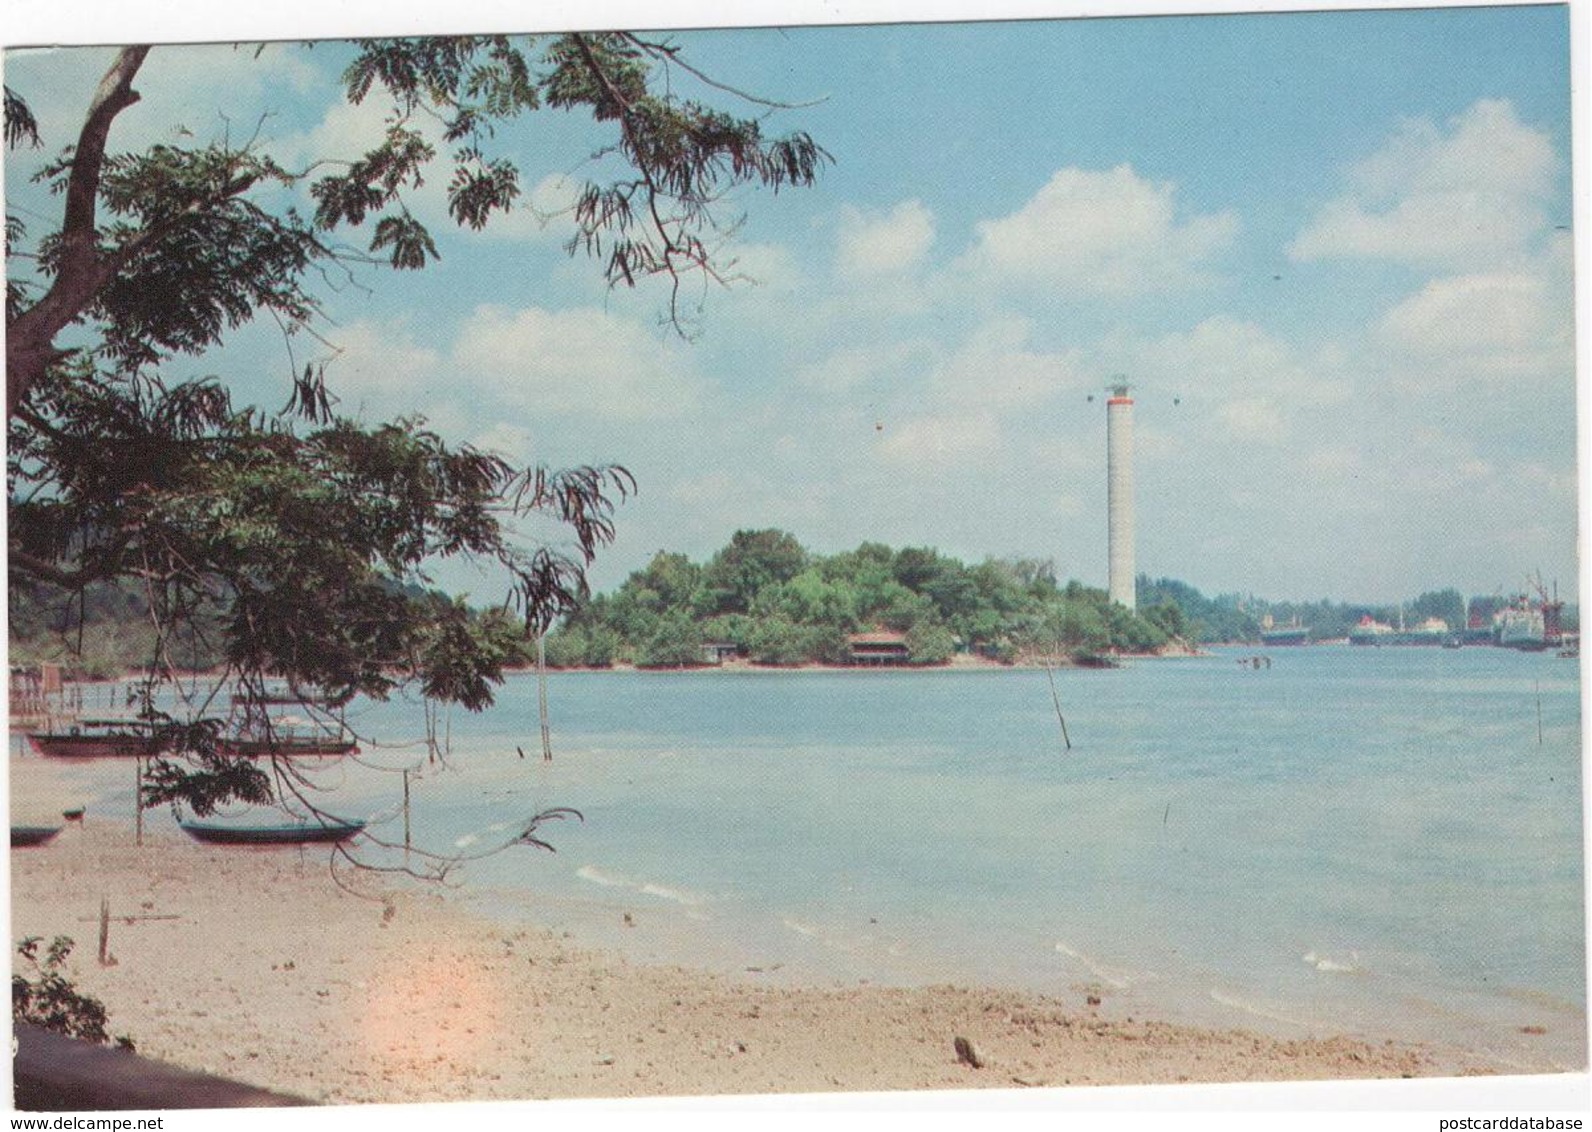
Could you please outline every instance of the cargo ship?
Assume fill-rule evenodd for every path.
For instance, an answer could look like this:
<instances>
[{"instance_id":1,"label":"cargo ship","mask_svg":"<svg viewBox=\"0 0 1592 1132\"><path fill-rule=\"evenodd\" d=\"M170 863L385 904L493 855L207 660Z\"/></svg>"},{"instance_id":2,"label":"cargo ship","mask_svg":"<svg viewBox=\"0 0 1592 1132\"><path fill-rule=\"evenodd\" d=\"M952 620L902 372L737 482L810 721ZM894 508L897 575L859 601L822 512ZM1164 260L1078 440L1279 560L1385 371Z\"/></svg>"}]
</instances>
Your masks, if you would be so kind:
<instances>
[{"instance_id":1,"label":"cargo ship","mask_svg":"<svg viewBox=\"0 0 1592 1132\"><path fill-rule=\"evenodd\" d=\"M1435 647L1443 645L1451 636L1449 624L1441 618L1431 617L1412 628L1407 629L1401 628L1394 633L1391 643L1398 645Z\"/></svg>"},{"instance_id":2,"label":"cargo ship","mask_svg":"<svg viewBox=\"0 0 1592 1132\"><path fill-rule=\"evenodd\" d=\"M1527 580L1529 587L1535 594L1535 600L1530 594L1522 593L1496 612L1493 619L1495 642L1498 646L1528 651L1540 651L1551 647L1558 648L1563 642L1565 635L1562 624L1564 603L1558 600L1555 586L1551 597L1539 574Z\"/></svg>"},{"instance_id":3,"label":"cargo ship","mask_svg":"<svg viewBox=\"0 0 1592 1132\"><path fill-rule=\"evenodd\" d=\"M1308 643L1310 629L1299 624L1296 617L1292 625L1279 627L1275 625L1271 616L1267 614L1261 621L1260 641L1266 646L1281 647L1302 645Z\"/></svg>"},{"instance_id":4,"label":"cargo ship","mask_svg":"<svg viewBox=\"0 0 1592 1132\"><path fill-rule=\"evenodd\" d=\"M1415 646L1438 647L1451 640L1452 636L1448 623L1440 618L1432 617L1411 628L1406 628L1401 614L1398 628L1378 621L1368 614L1349 632L1350 644L1378 646Z\"/></svg>"},{"instance_id":5,"label":"cargo ship","mask_svg":"<svg viewBox=\"0 0 1592 1132\"><path fill-rule=\"evenodd\" d=\"M1371 615L1367 614L1361 618L1358 624L1349 632L1348 639L1351 645L1364 646L1377 646L1390 643L1396 631L1392 626L1375 620Z\"/></svg>"},{"instance_id":6,"label":"cargo ship","mask_svg":"<svg viewBox=\"0 0 1592 1132\"><path fill-rule=\"evenodd\" d=\"M1530 651L1544 650L1548 645L1547 619L1542 608L1531 605L1528 600L1522 599L1495 614L1494 624L1496 644L1501 647Z\"/></svg>"}]
</instances>

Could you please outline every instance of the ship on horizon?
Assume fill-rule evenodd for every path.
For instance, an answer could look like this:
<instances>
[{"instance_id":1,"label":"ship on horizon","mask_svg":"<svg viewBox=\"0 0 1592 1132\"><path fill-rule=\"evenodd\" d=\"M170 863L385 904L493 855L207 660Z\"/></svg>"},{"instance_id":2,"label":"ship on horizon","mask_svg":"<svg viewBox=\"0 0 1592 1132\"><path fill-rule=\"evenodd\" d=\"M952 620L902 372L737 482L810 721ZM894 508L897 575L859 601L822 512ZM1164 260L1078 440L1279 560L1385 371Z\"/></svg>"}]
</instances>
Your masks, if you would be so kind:
<instances>
[{"instance_id":1,"label":"ship on horizon","mask_svg":"<svg viewBox=\"0 0 1592 1132\"><path fill-rule=\"evenodd\" d=\"M1297 616L1289 626L1276 626L1271 615L1267 614L1261 621L1260 641L1266 646L1283 647L1308 644L1310 628L1300 625Z\"/></svg>"},{"instance_id":2,"label":"ship on horizon","mask_svg":"<svg viewBox=\"0 0 1592 1132\"><path fill-rule=\"evenodd\" d=\"M1563 644L1562 613L1564 606L1555 593L1552 598L1538 575L1527 580L1535 595L1522 593L1494 614L1493 623L1495 643L1500 647L1531 651L1538 651Z\"/></svg>"},{"instance_id":3,"label":"ship on horizon","mask_svg":"<svg viewBox=\"0 0 1592 1132\"><path fill-rule=\"evenodd\" d=\"M1429 617L1414 627L1406 628L1401 614L1398 627L1378 621L1367 613L1349 633L1349 642L1354 645L1367 646L1441 646L1453 638L1448 622L1438 617Z\"/></svg>"}]
</instances>

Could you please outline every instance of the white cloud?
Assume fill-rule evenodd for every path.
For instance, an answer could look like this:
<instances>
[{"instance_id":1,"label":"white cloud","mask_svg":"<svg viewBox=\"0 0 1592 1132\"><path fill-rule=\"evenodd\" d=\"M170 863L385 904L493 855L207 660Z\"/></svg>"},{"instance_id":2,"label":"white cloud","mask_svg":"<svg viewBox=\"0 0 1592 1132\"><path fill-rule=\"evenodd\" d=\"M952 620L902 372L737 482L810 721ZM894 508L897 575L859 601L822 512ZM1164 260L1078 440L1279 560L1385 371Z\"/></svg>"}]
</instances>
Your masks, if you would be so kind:
<instances>
[{"instance_id":1,"label":"white cloud","mask_svg":"<svg viewBox=\"0 0 1592 1132\"><path fill-rule=\"evenodd\" d=\"M1526 271L1457 276L1436 280L1390 309L1377 328L1377 341L1401 361L1437 370L1447 377L1506 378L1568 372L1573 362L1569 301L1542 274Z\"/></svg>"},{"instance_id":2,"label":"white cloud","mask_svg":"<svg viewBox=\"0 0 1592 1132\"><path fill-rule=\"evenodd\" d=\"M1030 284L1042 284L1077 293L1131 294L1177 288L1204 280L1209 260L1231 243L1239 224L1231 212L1177 219L1174 184L1148 182L1126 164L1105 172L1073 168L1061 169L1023 208L1008 216L978 224L978 241L963 265L983 274Z\"/></svg>"},{"instance_id":3,"label":"white cloud","mask_svg":"<svg viewBox=\"0 0 1592 1132\"><path fill-rule=\"evenodd\" d=\"M838 265L843 273L851 276L872 277L909 271L922 262L935 237L933 216L919 200L906 200L882 217L868 216L851 207L842 209Z\"/></svg>"},{"instance_id":4,"label":"white cloud","mask_svg":"<svg viewBox=\"0 0 1592 1132\"><path fill-rule=\"evenodd\" d=\"M1163 374L1181 373L1195 385L1229 391L1278 392L1314 400L1338 400L1344 392L1333 380L1320 376L1298 354L1296 349L1258 324L1226 315L1217 315L1203 320L1187 333L1169 335L1156 341L1146 356Z\"/></svg>"},{"instance_id":5,"label":"white cloud","mask_svg":"<svg viewBox=\"0 0 1592 1132\"><path fill-rule=\"evenodd\" d=\"M391 123L391 106L378 97L370 97L357 104L341 99L329 104L320 121L309 130L285 136L273 143L272 149L286 165L303 165L328 157L349 160L365 153L381 143ZM411 123L435 148L441 141L441 125L423 118Z\"/></svg>"},{"instance_id":6,"label":"white cloud","mask_svg":"<svg viewBox=\"0 0 1592 1132\"><path fill-rule=\"evenodd\" d=\"M201 145L225 134L238 144L259 132L270 135L274 120L269 116L297 104L306 92L328 85L312 54L293 44L268 44L256 55L253 46L211 45L155 45L132 84L141 98L117 116L108 143L112 151L133 151L155 143ZM116 56L116 50L103 47L53 47L6 50L7 85L23 97L36 117L44 145L36 156L55 156L63 146L76 141L96 87Z\"/></svg>"},{"instance_id":7,"label":"white cloud","mask_svg":"<svg viewBox=\"0 0 1592 1132\"><path fill-rule=\"evenodd\" d=\"M972 414L951 413L918 417L887 427L878 448L880 455L892 462L919 468L943 469L947 466L981 466L996 457L1000 450L1000 428L993 414Z\"/></svg>"},{"instance_id":8,"label":"white cloud","mask_svg":"<svg viewBox=\"0 0 1592 1132\"><path fill-rule=\"evenodd\" d=\"M458 230L473 239L510 240L530 242L556 242L562 244L577 231L571 214L583 183L556 173L547 176L522 194L506 213L495 214L487 225L479 230L459 225Z\"/></svg>"},{"instance_id":9,"label":"white cloud","mask_svg":"<svg viewBox=\"0 0 1592 1132\"><path fill-rule=\"evenodd\" d=\"M939 396L951 404L971 410L983 406L999 411L1026 410L1053 398L1060 389L1081 390L1090 380L1082 371L1079 351L1074 350L1059 354L1037 352L1031 345L1033 322L1021 317L996 317L978 326L944 363L934 377L934 387Z\"/></svg>"},{"instance_id":10,"label":"white cloud","mask_svg":"<svg viewBox=\"0 0 1592 1132\"><path fill-rule=\"evenodd\" d=\"M1534 354L1541 344L1548 344L1568 332L1568 320L1551 318L1545 282L1534 275L1513 271L1509 274L1461 275L1426 283L1426 287L1389 310L1380 327L1384 338L1406 351L1427 357L1445 355L1507 365Z\"/></svg>"},{"instance_id":11,"label":"white cloud","mask_svg":"<svg viewBox=\"0 0 1592 1132\"><path fill-rule=\"evenodd\" d=\"M796 255L786 246L769 243L737 243L726 246L727 258L722 267L727 277L736 283L753 288L764 288L782 292L798 284L802 278L802 268ZM788 315L788 307L783 306L779 309Z\"/></svg>"},{"instance_id":12,"label":"white cloud","mask_svg":"<svg viewBox=\"0 0 1592 1132\"><path fill-rule=\"evenodd\" d=\"M266 154L291 171L311 170L310 175L295 188L299 208L312 215L317 206L309 188L322 177L345 171L343 163L357 159L382 144L393 121L394 110L391 102L374 92L357 105L340 96L327 103L319 121L309 128L273 136L268 122L263 135ZM404 207L436 236L457 228L447 211L447 145L443 139L443 125L434 118L417 114L405 127L418 133L437 155L419 187L407 182L400 190ZM363 222L364 237L353 235L362 229L339 228L340 237L356 244L368 240L376 219L390 211L384 205Z\"/></svg>"},{"instance_id":13,"label":"white cloud","mask_svg":"<svg viewBox=\"0 0 1592 1132\"><path fill-rule=\"evenodd\" d=\"M710 508L734 513L735 509L745 507L748 501L758 497L759 492L751 488L748 477L731 475L723 472L716 472L703 476L676 480L667 489L669 499L693 508Z\"/></svg>"},{"instance_id":14,"label":"white cloud","mask_svg":"<svg viewBox=\"0 0 1592 1132\"><path fill-rule=\"evenodd\" d=\"M1547 134L1521 123L1508 101L1482 100L1450 121L1446 131L1423 119L1403 122L1381 149L1348 171L1348 190L1324 204L1287 250L1294 260L1341 258L1381 259L1420 266L1464 267L1519 256L1546 230L1545 203L1552 193L1557 159Z\"/></svg>"},{"instance_id":15,"label":"white cloud","mask_svg":"<svg viewBox=\"0 0 1592 1132\"><path fill-rule=\"evenodd\" d=\"M678 344L591 307L554 312L534 307L515 310L493 305L479 306L461 328L451 358L454 380L506 404L552 414L569 414L631 420L676 416L694 409L702 397L702 383Z\"/></svg>"},{"instance_id":16,"label":"white cloud","mask_svg":"<svg viewBox=\"0 0 1592 1132\"><path fill-rule=\"evenodd\" d=\"M511 462L530 463L535 457L536 451L533 435L529 429L511 422L501 421L494 423L476 435L471 442L477 449L502 455Z\"/></svg>"},{"instance_id":17,"label":"white cloud","mask_svg":"<svg viewBox=\"0 0 1592 1132\"><path fill-rule=\"evenodd\" d=\"M831 393L851 394L861 392L881 397L910 396L920 403L926 397L936 408L1006 412L1030 408L1054 397L1060 389L1081 390L1090 380L1081 370L1079 350L1056 353L1041 351L1032 344L1034 321L1021 316L995 316L973 327L960 342L948 343L924 336L876 342L835 352L797 371L798 384Z\"/></svg>"},{"instance_id":18,"label":"white cloud","mask_svg":"<svg viewBox=\"0 0 1592 1132\"><path fill-rule=\"evenodd\" d=\"M291 112L319 90L342 103L339 86L319 67L313 53L292 44L267 44L257 55L253 46L209 45L157 46L150 52L133 85L142 98L118 117L112 143L118 148L138 148L156 141L197 146L223 137L238 146L253 138L268 139L283 129L279 115Z\"/></svg>"},{"instance_id":19,"label":"white cloud","mask_svg":"<svg viewBox=\"0 0 1592 1132\"><path fill-rule=\"evenodd\" d=\"M553 173L542 178L528 193L528 203L538 212L548 216L569 212L575 206L583 187L582 183L561 173Z\"/></svg>"},{"instance_id":20,"label":"white cloud","mask_svg":"<svg viewBox=\"0 0 1592 1132\"><path fill-rule=\"evenodd\" d=\"M1101 347L1112 356L1111 368L1127 373L1138 388L1141 399L1181 400L1180 414L1208 415L1217 435L1247 443L1264 442L1279 444L1290 438L1301 416L1344 401L1350 392L1330 362L1302 356L1296 348L1255 323L1219 314L1203 321L1189 331L1140 342L1119 342Z\"/></svg>"},{"instance_id":21,"label":"white cloud","mask_svg":"<svg viewBox=\"0 0 1592 1132\"><path fill-rule=\"evenodd\" d=\"M479 431L477 443L511 452L529 448L529 438L516 416L492 418L492 413L532 411L539 417L577 416L621 422L675 417L699 407L704 389L686 349L593 307L554 311L478 306L459 327L450 344L430 345L417 341L411 320L361 321L337 328L329 337L339 351L329 375L344 402L378 415L421 408L432 419L444 405L462 411L457 432Z\"/></svg>"},{"instance_id":22,"label":"white cloud","mask_svg":"<svg viewBox=\"0 0 1592 1132\"><path fill-rule=\"evenodd\" d=\"M331 382L344 400L373 395L378 397L405 396L412 405L414 395L433 387L441 365L441 356L435 349L415 342L409 322L405 320L384 324L363 320L336 329L331 337L339 352L329 372Z\"/></svg>"},{"instance_id":23,"label":"white cloud","mask_svg":"<svg viewBox=\"0 0 1592 1132\"><path fill-rule=\"evenodd\" d=\"M1330 444L1302 454L1301 466L1309 471L1312 477L1325 477L1335 480L1352 479L1364 471L1365 457L1361 450L1341 444Z\"/></svg>"},{"instance_id":24,"label":"white cloud","mask_svg":"<svg viewBox=\"0 0 1592 1132\"><path fill-rule=\"evenodd\" d=\"M1217 412L1230 437L1236 440L1254 443L1274 442L1283 435L1287 422L1277 401L1264 397L1248 397L1226 402L1219 406Z\"/></svg>"},{"instance_id":25,"label":"white cloud","mask_svg":"<svg viewBox=\"0 0 1592 1132\"><path fill-rule=\"evenodd\" d=\"M928 371L937 359L940 351L937 344L919 339L907 339L900 341L885 341L837 351L798 369L795 374L795 384L832 393L844 393L857 390L879 391L911 382L912 375Z\"/></svg>"},{"instance_id":26,"label":"white cloud","mask_svg":"<svg viewBox=\"0 0 1592 1132\"><path fill-rule=\"evenodd\" d=\"M1534 496L1540 493L1551 494L1561 502L1571 505L1575 503L1580 484L1575 468L1551 468L1539 463L1528 463L1517 469L1516 475L1523 489L1521 494Z\"/></svg>"}]
</instances>

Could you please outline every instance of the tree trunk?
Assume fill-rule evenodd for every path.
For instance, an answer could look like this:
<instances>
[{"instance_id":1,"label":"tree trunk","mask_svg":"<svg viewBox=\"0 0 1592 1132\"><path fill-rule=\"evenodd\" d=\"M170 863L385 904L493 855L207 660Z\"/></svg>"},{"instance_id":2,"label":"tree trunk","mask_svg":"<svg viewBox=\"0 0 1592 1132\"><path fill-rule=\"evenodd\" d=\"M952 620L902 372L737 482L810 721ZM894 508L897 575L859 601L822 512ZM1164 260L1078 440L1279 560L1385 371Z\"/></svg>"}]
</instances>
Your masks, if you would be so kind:
<instances>
[{"instance_id":1,"label":"tree trunk","mask_svg":"<svg viewBox=\"0 0 1592 1132\"><path fill-rule=\"evenodd\" d=\"M109 130L117 115L140 99L131 86L149 50L149 46L132 46L121 49L101 81L86 116L75 150L67 184L65 210L61 232L62 252L54 282L44 297L7 326L7 415L9 421L52 362L62 355L53 344L58 333L83 313L115 267L99 254L96 221L97 199Z\"/></svg>"}]
</instances>

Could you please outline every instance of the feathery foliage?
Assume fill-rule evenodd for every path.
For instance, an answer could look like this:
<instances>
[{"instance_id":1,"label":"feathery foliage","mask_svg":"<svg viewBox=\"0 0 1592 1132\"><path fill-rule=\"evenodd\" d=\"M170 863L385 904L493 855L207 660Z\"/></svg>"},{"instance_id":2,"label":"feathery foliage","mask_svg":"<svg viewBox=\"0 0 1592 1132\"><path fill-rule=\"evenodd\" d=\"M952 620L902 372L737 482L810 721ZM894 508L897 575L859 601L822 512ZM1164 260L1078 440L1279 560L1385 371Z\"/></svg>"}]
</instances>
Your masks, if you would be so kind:
<instances>
[{"instance_id":1,"label":"feathery foliage","mask_svg":"<svg viewBox=\"0 0 1592 1132\"><path fill-rule=\"evenodd\" d=\"M7 366L9 557L15 607L76 601L81 632L89 593L133 591L148 622L146 668L155 682L201 657L228 681L256 687L271 676L317 690L332 707L411 685L433 700L483 710L525 635L542 632L586 598L586 569L615 536L614 511L637 487L623 466L515 467L497 455L447 441L415 415L373 425L340 414L324 366L305 366L277 412L236 404L222 380L169 381L162 371L176 355L198 355L263 315L292 333L316 328L328 279L361 268L419 269L438 257L437 242L406 201L442 164L452 221L481 229L517 203L525 154L499 145L498 126L548 109L589 113L609 179L587 185L570 250L598 255L611 284L667 276L670 314L680 326L679 281L692 272L716 279L717 202L729 187L810 185L828 156L804 135L765 139L759 118L738 118L676 97L668 77L685 65L675 46L619 32L538 37L474 36L359 42L339 93L356 104L379 98L391 106L382 142L364 154L321 154L308 170L289 170L263 154L253 138L155 144L131 154L110 151L111 124L139 98L135 86L152 48L129 46L114 54L74 139L44 139L21 93L5 90L5 142L11 147L70 141L36 175L62 202L61 224L37 237L8 215ZM280 777L218 752L213 722L161 718L146 695L144 713L184 758L154 766L145 800L183 802L202 813L229 799L267 800ZM429 589L439 562L469 561L504 581L503 608L484 618ZM420 129L425 118L444 122L445 154ZM302 189L314 203L309 216L283 203ZM345 242L355 228L368 232L364 251ZM539 542L521 534L527 526L556 533Z\"/></svg>"}]
</instances>

